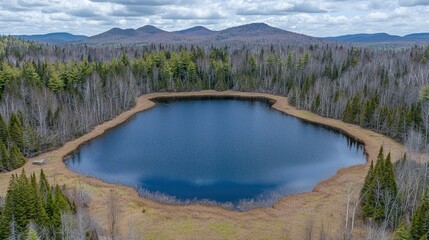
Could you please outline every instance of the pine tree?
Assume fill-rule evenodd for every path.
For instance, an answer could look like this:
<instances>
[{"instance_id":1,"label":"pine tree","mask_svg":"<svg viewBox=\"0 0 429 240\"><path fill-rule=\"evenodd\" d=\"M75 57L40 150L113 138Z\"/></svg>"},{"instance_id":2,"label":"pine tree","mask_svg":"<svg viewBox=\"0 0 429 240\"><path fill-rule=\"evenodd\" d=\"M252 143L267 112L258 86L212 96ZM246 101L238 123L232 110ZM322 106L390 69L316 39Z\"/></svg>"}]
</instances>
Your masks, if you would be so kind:
<instances>
[{"instance_id":1,"label":"pine tree","mask_svg":"<svg viewBox=\"0 0 429 240\"><path fill-rule=\"evenodd\" d=\"M393 234L394 240L410 240L411 238L410 234L406 227L402 222Z\"/></svg>"},{"instance_id":2,"label":"pine tree","mask_svg":"<svg viewBox=\"0 0 429 240\"><path fill-rule=\"evenodd\" d=\"M43 86L43 84L40 77L37 72L33 64L34 63L28 62L24 67L23 72L23 76L26 81L30 86L34 86L41 87Z\"/></svg>"},{"instance_id":3,"label":"pine tree","mask_svg":"<svg viewBox=\"0 0 429 240\"><path fill-rule=\"evenodd\" d=\"M61 224L61 211L58 203L55 198L56 197L51 196L50 198L51 200L50 206L51 212L50 221L51 219L51 226L55 229L59 229L59 228ZM55 189L51 188L51 192L55 191L53 190Z\"/></svg>"},{"instance_id":4,"label":"pine tree","mask_svg":"<svg viewBox=\"0 0 429 240\"><path fill-rule=\"evenodd\" d=\"M51 188L50 188L48 193L46 197L46 199L45 210L48 215L48 216L51 220L54 212L54 200L52 196Z\"/></svg>"},{"instance_id":5,"label":"pine tree","mask_svg":"<svg viewBox=\"0 0 429 240\"><path fill-rule=\"evenodd\" d=\"M10 232L9 227L9 223L5 218L1 212L0 215L0 239L7 239L9 236Z\"/></svg>"},{"instance_id":6,"label":"pine tree","mask_svg":"<svg viewBox=\"0 0 429 240\"><path fill-rule=\"evenodd\" d=\"M370 168L369 170L366 177L365 178L363 186L361 190L360 196L362 200L362 214L364 218L368 218L372 216L373 212L374 200L372 192L371 185L373 183L374 175L374 168L372 160L371 163Z\"/></svg>"},{"instance_id":7,"label":"pine tree","mask_svg":"<svg viewBox=\"0 0 429 240\"><path fill-rule=\"evenodd\" d=\"M40 193L44 203L48 202L47 201L48 194L50 194L50 187L48 182L46 178L46 176L42 168L41 170L39 179L39 187Z\"/></svg>"},{"instance_id":8,"label":"pine tree","mask_svg":"<svg viewBox=\"0 0 429 240\"><path fill-rule=\"evenodd\" d=\"M7 144L8 140L8 127L4 118L0 113L0 141L6 144Z\"/></svg>"},{"instance_id":9,"label":"pine tree","mask_svg":"<svg viewBox=\"0 0 429 240\"><path fill-rule=\"evenodd\" d=\"M70 203L63 193L59 186L57 185L55 188L55 201L58 208L61 213L70 211L71 210Z\"/></svg>"},{"instance_id":10,"label":"pine tree","mask_svg":"<svg viewBox=\"0 0 429 240\"><path fill-rule=\"evenodd\" d=\"M383 148L381 146L375 166L372 163L365 180L361 192L361 196L362 200L361 204L362 208L362 215L364 219L370 220L374 220L378 222L385 220L386 214L386 209L392 209L394 203L397 196L397 187L395 178L394 167L391 161L390 152L386 158L384 158ZM395 224L397 219L394 215L390 224Z\"/></svg>"},{"instance_id":11,"label":"pine tree","mask_svg":"<svg viewBox=\"0 0 429 240\"><path fill-rule=\"evenodd\" d=\"M53 69L50 72L50 76L48 80L48 87L54 92L58 92L62 90L63 90L64 86L65 85L63 81L60 77L58 73L55 69L51 68Z\"/></svg>"},{"instance_id":12,"label":"pine tree","mask_svg":"<svg viewBox=\"0 0 429 240\"><path fill-rule=\"evenodd\" d=\"M391 161L391 154L389 153L386 158L384 162L385 166L384 174L383 175L385 179L383 180L385 181L387 190L392 197L396 197L397 193L397 185L395 180L395 176L394 167Z\"/></svg>"},{"instance_id":13,"label":"pine tree","mask_svg":"<svg viewBox=\"0 0 429 240\"><path fill-rule=\"evenodd\" d=\"M13 113L12 113L10 118L9 125L9 131L10 141L16 145L20 150L23 150L24 146L23 132L21 123L18 117Z\"/></svg>"},{"instance_id":14,"label":"pine tree","mask_svg":"<svg viewBox=\"0 0 429 240\"><path fill-rule=\"evenodd\" d=\"M15 169L20 167L24 165L26 160L25 159L25 158L16 145L12 145L11 149L10 150L10 154L9 159L11 166L12 169L9 170Z\"/></svg>"},{"instance_id":15,"label":"pine tree","mask_svg":"<svg viewBox=\"0 0 429 240\"><path fill-rule=\"evenodd\" d=\"M188 72L188 76L190 84L191 83L195 83L197 81L197 77L198 77L196 68L195 64L191 61L190 61L187 68Z\"/></svg>"},{"instance_id":16,"label":"pine tree","mask_svg":"<svg viewBox=\"0 0 429 240\"><path fill-rule=\"evenodd\" d=\"M42 195L41 196L39 185L36 178L35 174L33 173L31 177L31 185L35 194L34 193L35 199L35 219L34 217L35 222L38 226L42 226L46 223L49 222L49 218L45 210L44 205L44 201Z\"/></svg>"},{"instance_id":17,"label":"pine tree","mask_svg":"<svg viewBox=\"0 0 429 240\"><path fill-rule=\"evenodd\" d=\"M4 212L6 220L10 223L13 219L16 223L18 232L24 232L30 220L30 217L35 215L32 211L32 207L29 202L28 196L32 196L28 191L27 185L29 184L28 179L25 175L24 169L20 176L16 176L12 178L9 187L6 199Z\"/></svg>"},{"instance_id":18,"label":"pine tree","mask_svg":"<svg viewBox=\"0 0 429 240\"><path fill-rule=\"evenodd\" d=\"M61 213L71 210L71 207L69 201L64 195L59 187L49 189L46 206L46 210L45 211L43 200L40 194L39 189L40 184L37 181L35 174L31 174L29 178L26 175L24 169L20 176L14 174L11 178L7 192L4 210L0 214L0 239L7 238L10 234L22 235L24 240L29 234L28 229L32 227L31 223L33 222L42 228L52 229L51 236L55 236L55 233L58 232L61 222ZM16 226L14 232L11 233L9 227L12 223ZM49 186L45 182L42 186ZM45 177L43 181L47 181Z\"/></svg>"},{"instance_id":19,"label":"pine tree","mask_svg":"<svg viewBox=\"0 0 429 240\"><path fill-rule=\"evenodd\" d=\"M11 168L11 166L8 152L4 143L0 141L0 155L2 163L3 166L5 170L10 170Z\"/></svg>"},{"instance_id":20,"label":"pine tree","mask_svg":"<svg viewBox=\"0 0 429 240\"><path fill-rule=\"evenodd\" d=\"M354 114L353 116L352 102L349 100L346 105L344 112L343 110L342 120L347 123L353 123L355 118Z\"/></svg>"},{"instance_id":21,"label":"pine tree","mask_svg":"<svg viewBox=\"0 0 429 240\"><path fill-rule=\"evenodd\" d=\"M372 216L375 220L380 221L384 216L384 202L382 198L384 194L384 184L383 180L385 162L383 150L382 146L377 157L377 160L376 164L374 168L374 176L373 180L371 184L370 191L373 196L372 197L374 198L373 203L373 209L374 207L373 216ZM380 192L376 193L378 192L376 191L382 191Z\"/></svg>"},{"instance_id":22,"label":"pine tree","mask_svg":"<svg viewBox=\"0 0 429 240\"><path fill-rule=\"evenodd\" d=\"M28 231L27 236L25 239L26 240L40 240L40 239L37 234L37 233L34 229L33 227L30 227Z\"/></svg>"},{"instance_id":23,"label":"pine tree","mask_svg":"<svg viewBox=\"0 0 429 240\"><path fill-rule=\"evenodd\" d=\"M419 239L428 232L428 228L429 206L429 198L425 195L416 211L412 217L411 223L410 234L412 239Z\"/></svg>"}]
</instances>

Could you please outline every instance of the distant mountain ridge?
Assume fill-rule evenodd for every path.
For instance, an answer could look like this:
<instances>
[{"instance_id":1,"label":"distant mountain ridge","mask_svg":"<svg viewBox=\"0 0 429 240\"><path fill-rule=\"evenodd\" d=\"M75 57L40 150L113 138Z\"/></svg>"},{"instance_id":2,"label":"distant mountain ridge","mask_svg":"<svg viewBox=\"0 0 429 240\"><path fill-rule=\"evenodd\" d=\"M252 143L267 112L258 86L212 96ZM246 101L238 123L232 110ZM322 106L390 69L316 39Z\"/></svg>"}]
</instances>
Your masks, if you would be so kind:
<instances>
[{"instance_id":1,"label":"distant mountain ridge","mask_svg":"<svg viewBox=\"0 0 429 240\"><path fill-rule=\"evenodd\" d=\"M209 44L216 43L227 43L235 42L252 43L256 42L261 43L267 43L282 42L290 44L298 44L309 43L316 44L325 41L317 38L284 30L270 26L264 23L251 23L218 31L214 31L201 26L198 26L183 30L168 32L150 25L147 25L137 29L121 29L115 28L105 32L85 39L81 41L82 43L96 45L123 44L142 44L159 43L174 44L181 43L185 44L190 43L205 43Z\"/></svg>"},{"instance_id":2,"label":"distant mountain ridge","mask_svg":"<svg viewBox=\"0 0 429 240\"><path fill-rule=\"evenodd\" d=\"M407 42L411 43L416 42L429 42L429 33L416 33L403 36L392 35L385 33L363 34L353 34L331 37L318 38L292 32L270 26L264 23L252 23L215 31L211 30L202 26L197 26L186 29L175 31L166 31L158 28L152 25L146 25L136 29L131 28L125 29L117 28L113 28L105 32L89 37L82 35L74 35L69 33L63 32L35 35L16 35L16 37L27 40L56 45L75 44L104 45L127 44L142 45L155 43L172 44L191 44L202 43L206 44L227 43L258 43L268 44L281 42L281 43L301 45L306 44L315 44L335 41L349 43L384 43L393 42L400 43Z\"/></svg>"},{"instance_id":3,"label":"distant mountain ridge","mask_svg":"<svg viewBox=\"0 0 429 240\"><path fill-rule=\"evenodd\" d=\"M60 45L74 43L85 39L89 37L82 35L74 35L69 33L63 32L57 32L55 33L42 34L32 35L13 35L16 37L24 40L35 41L37 42L51 44L56 45Z\"/></svg>"},{"instance_id":4,"label":"distant mountain ridge","mask_svg":"<svg viewBox=\"0 0 429 240\"><path fill-rule=\"evenodd\" d=\"M352 34L333 37L327 37L322 39L348 42L357 43L368 43L391 42L429 42L429 33L416 33L403 36L392 35L385 33L376 33L372 34Z\"/></svg>"}]
</instances>

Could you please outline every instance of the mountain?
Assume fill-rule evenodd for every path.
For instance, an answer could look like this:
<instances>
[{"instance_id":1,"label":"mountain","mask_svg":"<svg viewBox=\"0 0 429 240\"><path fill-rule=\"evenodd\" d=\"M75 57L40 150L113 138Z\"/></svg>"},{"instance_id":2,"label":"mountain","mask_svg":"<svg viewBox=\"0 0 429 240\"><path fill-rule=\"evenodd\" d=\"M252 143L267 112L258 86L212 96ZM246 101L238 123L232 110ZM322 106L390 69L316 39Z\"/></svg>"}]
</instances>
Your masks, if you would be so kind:
<instances>
[{"instance_id":1,"label":"mountain","mask_svg":"<svg viewBox=\"0 0 429 240\"><path fill-rule=\"evenodd\" d=\"M264 23L253 23L249 24L233 27L220 31L216 35L216 40L227 41L235 40L236 41L267 41L265 42L282 41L292 42L301 41L310 42L319 41L318 39L308 36L303 35L270 26Z\"/></svg>"},{"instance_id":2,"label":"mountain","mask_svg":"<svg viewBox=\"0 0 429 240\"><path fill-rule=\"evenodd\" d=\"M267 44L280 42L288 44L296 44L300 45L308 43L316 44L325 42L324 40L284 30L270 26L264 23L254 23L230 28L219 31L213 31L201 26L178 31L168 32L150 25L147 25L137 29L121 29L115 28L103 33L84 39L81 43L96 45L125 44L131 44L142 45L154 43L173 44L199 44L197 43L210 44L241 43L258 43Z\"/></svg>"},{"instance_id":3,"label":"mountain","mask_svg":"<svg viewBox=\"0 0 429 240\"><path fill-rule=\"evenodd\" d=\"M163 30L155 27L155 26L150 25L146 25L146 26L141 27L136 30L137 32L149 34L156 34L165 33L167 32Z\"/></svg>"},{"instance_id":4,"label":"mountain","mask_svg":"<svg viewBox=\"0 0 429 240\"><path fill-rule=\"evenodd\" d=\"M411 42L428 41L429 43L429 33L420 33L407 35L402 37L401 36L386 34L388 33L376 33L372 34L357 34L345 35L334 37L329 37L323 38L329 40L349 42L356 43L371 43L392 42Z\"/></svg>"},{"instance_id":5,"label":"mountain","mask_svg":"<svg viewBox=\"0 0 429 240\"><path fill-rule=\"evenodd\" d=\"M166 43L172 41L175 39L173 35L174 34L155 27L151 25L147 25L136 29L127 29L113 28L103 33L98 34L83 40L81 43L89 44L94 45L104 45L127 44L137 44L160 43ZM179 39L184 40L185 39Z\"/></svg>"},{"instance_id":6,"label":"mountain","mask_svg":"<svg viewBox=\"0 0 429 240\"><path fill-rule=\"evenodd\" d=\"M213 31L202 26L196 26L191 28L178 31L176 31L176 33L183 34L199 36L205 36L210 35L216 33L216 31Z\"/></svg>"},{"instance_id":7,"label":"mountain","mask_svg":"<svg viewBox=\"0 0 429 240\"><path fill-rule=\"evenodd\" d=\"M81 35L74 35L69 33L63 32L58 32L56 33L52 33L37 35L15 35L15 37L25 40L33 41L55 45L60 45L74 43L83 40L87 38L87 36Z\"/></svg>"},{"instance_id":8,"label":"mountain","mask_svg":"<svg viewBox=\"0 0 429 240\"><path fill-rule=\"evenodd\" d=\"M403 37L405 39L411 41L429 41L429 33L416 33L414 34L410 34Z\"/></svg>"},{"instance_id":9,"label":"mountain","mask_svg":"<svg viewBox=\"0 0 429 240\"><path fill-rule=\"evenodd\" d=\"M286 34L291 33L291 32L270 26L264 23L252 23L250 24L249 24L233 27L223 30L219 32L220 34L218 35L242 36L252 35L253 36L277 34Z\"/></svg>"}]
</instances>

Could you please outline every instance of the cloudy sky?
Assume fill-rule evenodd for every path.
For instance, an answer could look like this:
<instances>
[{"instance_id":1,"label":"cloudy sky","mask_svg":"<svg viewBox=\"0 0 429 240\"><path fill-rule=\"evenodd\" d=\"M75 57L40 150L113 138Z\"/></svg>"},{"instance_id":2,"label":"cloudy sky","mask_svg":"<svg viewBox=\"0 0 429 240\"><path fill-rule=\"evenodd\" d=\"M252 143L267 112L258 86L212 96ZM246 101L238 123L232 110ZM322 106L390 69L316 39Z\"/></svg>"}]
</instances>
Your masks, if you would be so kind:
<instances>
[{"instance_id":1,"label":"cloudy sky","mask_svg":"<svg viewBox=\"0 0 429 240\"><path fill-rule=\"evenodd\" d=\"M255 22L264 22L270 25L284 29L314 36L331 36L355 33L363 33L386 32L392 34L403 35L416 32L429 32L429 0L271 0L166 0L0 0L0 34L30 34L54 32L68 32L76 34L94 35L114 27L127 28L137 28L147 24L154 25L165 30L178 30L198 25L204 26L214 30L220 30L228 27Z\"/></svg>"}]
</instances>

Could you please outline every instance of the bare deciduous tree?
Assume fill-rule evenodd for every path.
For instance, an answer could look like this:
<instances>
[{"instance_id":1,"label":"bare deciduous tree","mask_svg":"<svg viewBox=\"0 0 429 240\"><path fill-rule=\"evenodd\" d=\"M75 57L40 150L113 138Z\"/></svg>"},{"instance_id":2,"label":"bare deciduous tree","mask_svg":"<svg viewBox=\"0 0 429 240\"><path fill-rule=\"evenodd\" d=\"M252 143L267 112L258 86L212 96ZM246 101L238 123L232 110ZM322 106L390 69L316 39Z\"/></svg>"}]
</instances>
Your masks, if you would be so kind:
<instances>
[{"instance_id":1,"label":"bare deciduous tree","mask_svg":"<svg viewBox=\"0 0 429 240\"><path fill-rule=\"evenodd\" d=\"M107 195L106 203L107 211L107 216L106 221L107 219L108 234L110 238L110 239L114 240L119 239L118 221L120 212L121 211L120 206L119 200L117 195L112 189Z\"/></svg>"}]
</instances>

